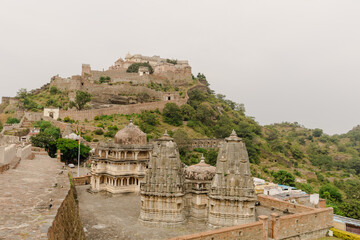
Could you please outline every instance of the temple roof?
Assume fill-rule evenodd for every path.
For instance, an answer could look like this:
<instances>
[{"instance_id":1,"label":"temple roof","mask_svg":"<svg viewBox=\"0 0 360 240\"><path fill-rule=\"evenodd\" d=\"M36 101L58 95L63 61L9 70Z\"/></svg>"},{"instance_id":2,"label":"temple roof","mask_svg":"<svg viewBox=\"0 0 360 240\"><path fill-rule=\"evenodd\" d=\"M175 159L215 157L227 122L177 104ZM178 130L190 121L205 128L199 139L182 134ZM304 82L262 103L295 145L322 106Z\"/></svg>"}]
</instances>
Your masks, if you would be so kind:
<instances>
[{"instance_id":1,"label":"temple roof","mask_svg":"<svg viewBox=\"0 0 360 240\"><path fill-rule=\"evenodd\" d=\"M115 143L120 144L147 144L147 138L145 133L140 130L137 126L133 124L132 120L130 120L130 123L122 129L116 133L115 138Z\"/></svg>"},{"instance_id":2,"label":"temple roof","mask_svg":"<svg viewBox=\"0 0 360 240\"><path fill-rule=\"evenodd\" d=\"M213 176L214 178L216 168L215 167L205 163L205 159L204 156L202 156L200 161L198 164L192 165L186 168L186 177L187 179L196 180L212 180Z\"/></svg>"}]
</instances>

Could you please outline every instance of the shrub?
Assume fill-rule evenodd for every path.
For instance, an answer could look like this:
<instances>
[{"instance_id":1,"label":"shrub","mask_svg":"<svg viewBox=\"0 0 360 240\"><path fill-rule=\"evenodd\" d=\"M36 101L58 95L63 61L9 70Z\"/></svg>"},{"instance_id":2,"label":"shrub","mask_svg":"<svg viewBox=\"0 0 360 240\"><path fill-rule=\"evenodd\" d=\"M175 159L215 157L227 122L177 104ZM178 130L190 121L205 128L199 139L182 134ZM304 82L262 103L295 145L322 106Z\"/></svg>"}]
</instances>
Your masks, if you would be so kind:
<instances>
[{"instance_id":1,"label":"shrub","mask_svg":"<svg viewBox=\"0 0 360 240\"><path fill-rule=\"evenodd\" d=\"M83 137L87 142L91 142L92 141L92 137L88 135L86 135Z\"/></svg>"},{"instance_id":2,"label":"shrub","mask_svg":"<svg viewBox=\"0 0 360 240\"><path fill-rule=\"evenodd\" d=\"M99 117L98 115L94 117L94 120L97 121L101 118Z\"/></svg>"},{"instance_id":3,"label":"shrub","mask_svg":"<svg viewBox=\"0 0 360 240\"><path fill-rule=\"evenodd\" d=\"M94 134L99 135L103 135L104 133L102 129L96 129L94 132Z\"/></svg>"},{"instance_id":4,"label":"shrub","mask_svg":"<svg viewBox=\"0 0 360 240\"><path fill-rule=\"evenodd\" d=\"M94 137L93 142L99 142L99 140L95 138Z\"/></svg>"},{"instance_id":5,"label":"shrub","mask_svg":"<svg viewBox=\"0 0 360 240\"><path fill-rule=\"evenodd\" d=\"M108 76L102 76L99 78L99 82L102 83L109 83L111 80L112 79Z\"/></svg>"},{"instance_id":6,"label":"shrub","mask_svg":"<svg viewBox=\"0 0 360 240\"><path fill-rule=\"evenodd\" d=\"M52 95L54 95L60 92L55 86L51 86L49 90Z\"/></svg>"},{"instance_id":7,"label":"shrub","mask_svg":"<svg viewBox=\"0 0 360 240\"><path fill-rule=\"evenodd\" d=\"M69 116L65 116L67 117L64 117L64 122L70 122L71 120Z\"/></svg>"},{"instance_id":8,"label":"shrub","mask_svg":"<svg viewBox=\"0 0 360 240\"><path fill-rule=\"evenodd\" d=\"M284 170L279 170L279 171L273 174L274 178L274 182L280 184L288 185L291 186L295 186L295 177L290 173Z\"/></svg>"},{"instance_id":9,"label":"shrub","mask_svg":"<svg viewBox=\"0 0 360 240\"><path fill-rule=\"evenodd\" d=\"M318 128L315 128L313 131L313 136L315 137L319 137L323 134L323 130Z\"/></svg>"},{"instance_id":10,"label":"shrub","mask_svg":"<svg viewBox=\"0 0 360 240\"><path fill-rule=\"evenodd\" d=\"M103 128L104 130L104 126L103 123L100 123L96 125L96 127Z\"/></svg>"},{"instance_id":11,"label":"shrub","mask_svg":"<svg viewBox=\"0 0 360 240\"><path fill-rule=\"evenodd\" d=\"M115 136L116 132L114 131L108 131L103 135L106 137L113 138Z\"/></svg>"},{"instance_id":12,"label":"shrub","mask_svg":"<svg viewBox=\"0 0 360 240\"><path fill-rule=\"evenodd\" d=\"M332 185L328 184L321 186L319 193L321 198L324 198L330 201L338 202L342 202L342 195L336 187Z\"/></svg>"},{"instance_id":13,"label":"shrub","mask_svg":"<svg viewBox=\"0 0 360 240\"><path fill-rule=\"evenodd\" d=\"M334 228L329 229L332 231L333 231L333 236L339 238L339 239L348 240L360 240L360 236L359 235L344 231Z\"/></svg>"},{"instance_id":14,"label":"shrub","mask_svg":"<svg viewBox=\"0 0 360 240\"><path fill-rule=\"evenodd\" d=\"M6 122L8 124L15 124L20 123L20 120L17 118L15 118L9 117Z\"/></svg>"}]
</instances>

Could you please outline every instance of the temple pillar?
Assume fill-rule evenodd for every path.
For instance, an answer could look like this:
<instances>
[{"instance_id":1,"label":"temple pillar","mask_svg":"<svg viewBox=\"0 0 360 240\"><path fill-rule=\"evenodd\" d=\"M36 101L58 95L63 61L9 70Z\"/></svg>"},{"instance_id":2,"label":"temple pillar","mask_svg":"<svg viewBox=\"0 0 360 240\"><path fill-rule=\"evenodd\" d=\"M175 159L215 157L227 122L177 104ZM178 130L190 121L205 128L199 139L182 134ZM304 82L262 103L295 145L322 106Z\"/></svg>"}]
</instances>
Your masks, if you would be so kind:
<instances>
[{"instance_id":1,"label":"temple pillar","mask_svg":"<svg viewBox=\"0 0 360 240\"><path fill-rule=\"evenodd\" d=\"M138 157L139 151L135 151L137 152L134 152L135 156L135 158L134 156L135 160L138 160Z\"/></svg>"}]
</instances>

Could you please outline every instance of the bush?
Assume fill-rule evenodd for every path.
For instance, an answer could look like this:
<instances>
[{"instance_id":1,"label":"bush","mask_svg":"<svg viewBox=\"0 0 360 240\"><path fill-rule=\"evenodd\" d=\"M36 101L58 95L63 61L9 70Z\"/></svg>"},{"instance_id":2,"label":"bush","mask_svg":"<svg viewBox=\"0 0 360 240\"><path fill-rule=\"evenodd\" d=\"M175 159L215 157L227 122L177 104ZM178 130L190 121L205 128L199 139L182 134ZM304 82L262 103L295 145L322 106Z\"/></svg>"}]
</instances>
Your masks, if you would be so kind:
<instances>
[{"instance_id":1,"label":"bush","mask_svg":"<svg viewBox=\"0 0 360 240\"><path fill-rule=\"evenodd\" d=\"M175 126L181 126L182 124L182 114L180 108L174 103L167 103L164 108L163 111L164 122L168 123Z\"/></svg>"},{"instance_id":2,"label":"bush","mask_svg":"<svg viewBox=\"0 0 360 240\"><path fill-rule=\"evenodd\" d=\"M100 123L95 126L97 127L105 129L103 128L105 128L103 124L104 123Z\"/></svg>"},{"instance_id":3,"label":"bush","mask_svg":"<svg viewBox=\"0 0 360 240\"><path fill-rule=\"evenodd\" d=\"M294 186L295 186L295 177L290 173L284 170L279 170L279 171L273 174L275 184L276 183L285 185Z\"/></svg>"},{"instance_id":4,"label":"bush","mask_svg":"<svg viewBox=\"0 0 360 240\"><path fill-rule=\"evenodd\" d=\"M15 124L20 123L20 120L17 118L15 118L9 117L6 122L8 124Z\"/></svg>"},{"instance_id":5,"label":"bush","mask_svg":"<svg viewBox=\"0 0 360 240\"><path fill-rule=\"evenodd\" d=\"M64 122L70 122L71 120L69 116L65 116L67 117L64 117Z\"/></svg>"},{"instance_id":6,"label":"bush","mask_svg":"<svg viewBox=\"0 0 360 240\"><path fill-rule=\"evenodd\" d=\"M342 202L342 195L336 187L332 185L328 184L321 186L319 193L321 198L324 198L332 202Z\"/></svg>"},{"instance_id":7,"label":"bush","mask_svg":"<svg viewBox=\"0 0 360 240\"><path fill-rule=\"evenodd\" d=\"M99 117L98 115L94 117L94 120L97 121L101 118Z\"/></svg>"},{"instance_id":8,"label":"bush","mask_svg":"<svg viewBox=\"0 0 360 240\"><path fill-rule=\"evenodd\" d=\"M109 83L111 80L112 79L108 76L102 76L99 78L99 82L102 83Z\"/></svg>"},{"instance_id":9,"label":"bush","mask_svg":"<svg viewBox=\"0 0 360 240\"><path fill-rule=\"evenodd\" d=\"M339 238L339 239L348 240L360 240L360 236L356 234L355 234L345 231L340 230L335 228L332 228L329 230L333 231L333 236Z\"/></svg>"},{"instance_id":10,"label":"bush","mask_svg":"<svg viewBox=\"0 0 360 240\"><path fill-rule=\"evenodd\" d=\"M95 131L94 129L94 134L99 135L103 135L104 133L102 129L96 129Z\"/></svg>"},{"instance_id":11,"label":"bush","mask_svg":"<svg viewBox=\"0 0 360 240\"><path fill-rule=\"evenodd\" d=\"M149 63L135 63L131 65L130 65L127 70L128 73L138 73L139 67L144 66L144 67L148 67L149 71L149 72L151 75L154 71L152 67Z\"/></svg>"},{"instance_id":12,"label":"bush","mask_svg":"<svg viewBox=\"0 0 360 240\"><path fill-rule=\"evenodd\" d=\"M51 86L49 90L52 95L54 95L60 92L55 86Z\"/></svg>"},{"instance_id":13,"label":"bush","mask_svg":"<svg viewBox=\"0 0 360 240\"><path fill-rule=\"evenodd\" d=\"M106 137L113 138L115 136L116 132L114 131L108 131L103 135Z\"/></svg>"},{"instance_id":14,"label":"bush","mask_svg":"<svg viewBox=\"0 0 360 240\"><path fill-rule=\"evenodd\" d=\"M92 137L88 135L86 135L83 137L87 142L91 142L92 141Z\"/></svg>"}]
</instances>

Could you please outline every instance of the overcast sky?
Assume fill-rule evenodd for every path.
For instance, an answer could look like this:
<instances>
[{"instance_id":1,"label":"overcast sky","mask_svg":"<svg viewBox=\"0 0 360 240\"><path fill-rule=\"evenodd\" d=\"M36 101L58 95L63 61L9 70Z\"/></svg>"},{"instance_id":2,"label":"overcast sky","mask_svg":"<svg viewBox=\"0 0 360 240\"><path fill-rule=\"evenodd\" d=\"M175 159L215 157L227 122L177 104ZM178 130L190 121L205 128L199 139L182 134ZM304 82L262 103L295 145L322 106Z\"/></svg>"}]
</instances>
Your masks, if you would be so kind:
<instances>
[{"instance_id":1,"label":"overcast sky","mask_svg":"<svg viewBox=\"0 0 360 240\"><path fill-rule=\"evenodd\" d=\"M285 121L298 122L309 128L322 128L328 134L343 133L360 123L360 0L256 0L216 1L184 0L178 1L166 0L120 1L64 0L60 1L42 0L23 1L0 0L0 96L14 96L19 88L35 89L50 81L50 77L57 74L64 77L80 74L82 63L90 63L93 69L107 69L116 60L129 52L133 54L138 53L149 56L156 55L166 58L188 59L194 74L201 72L205 74L212 88L218 93L224 94L231 100L245 104L247 114L254 117L261 125Z\"/></svg>"}]
</instances>

